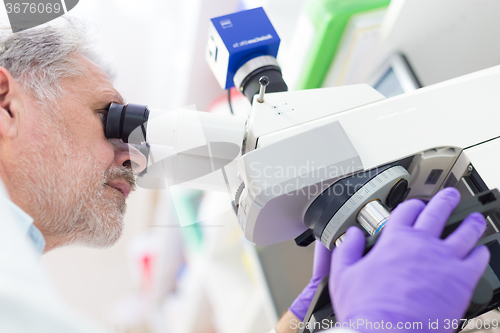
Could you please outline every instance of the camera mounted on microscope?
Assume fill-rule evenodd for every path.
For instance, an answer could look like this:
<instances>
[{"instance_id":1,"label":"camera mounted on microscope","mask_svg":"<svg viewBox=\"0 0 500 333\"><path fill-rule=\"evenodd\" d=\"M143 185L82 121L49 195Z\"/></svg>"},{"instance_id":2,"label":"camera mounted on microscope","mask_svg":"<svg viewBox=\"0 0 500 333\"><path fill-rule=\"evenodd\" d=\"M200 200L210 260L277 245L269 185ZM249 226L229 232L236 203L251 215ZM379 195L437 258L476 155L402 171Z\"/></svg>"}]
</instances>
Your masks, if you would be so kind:
<instances>
[{"instance_id":1,"label":"camera mounted on microscope","mask_svg":"<svg viewBox=\"0 0 500 333\"><path fill-rule=\"evenodd\" d=\"M259 81L261 77L266 76L270 79L266 88L266 92L281 92L289 90L283 79L281 69L276 59L280 42L280 39L262 7L253 9L211 19L209 30L209 36L206 51L206 59L220 86L224 89L229 89L234 86L252 102L255 94L259 92L261 85Z\"/></svg>"}]
</instances>

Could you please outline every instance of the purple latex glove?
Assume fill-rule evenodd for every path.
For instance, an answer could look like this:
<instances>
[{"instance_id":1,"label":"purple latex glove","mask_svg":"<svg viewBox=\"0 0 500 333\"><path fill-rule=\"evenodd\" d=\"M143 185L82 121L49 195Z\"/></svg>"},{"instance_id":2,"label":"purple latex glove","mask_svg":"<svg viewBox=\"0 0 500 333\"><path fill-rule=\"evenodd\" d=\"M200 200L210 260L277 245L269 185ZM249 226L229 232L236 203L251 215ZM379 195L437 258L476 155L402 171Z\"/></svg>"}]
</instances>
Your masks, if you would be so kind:
<instances>
[{"instance_id":1,"label":"purple latex glove","mask_svg":"<svg viewBox=\"0 0 500 333\"><path fill-rule=\"evenodd\" d=\"M396 331L428 332L453 332L452 324L457 322L465 313L475 288L489 261L489 250L484 246L473 248L487 227L482 215L478 213L470 214L457 229L444 240L440 239L444 224L460 200L460 195L455 188L448 188L439 192L427 205L418 200L410 200L399 205L390 216L386 227L376 244L366 256L362 257L365 241L363 234L359 228L352 227L348 230L344 242L332 253L332 268L329 285L337 320L361 332L376 332L389 331L388 324ZM413 325L411 329L398 329L398 323ZM423 324L419 327L414 326L414 322Z\"/></svg>"},{"instance_id":2,"label":"purple latex glove","mask_svg":"<svg viewBox=\"0 0 500 333\"><path fill-rule=\"evenodd\" d=\"M294 301L289 309L300 321L303 321L319 284L330 272L331 257L332 253L320 242L316 240L315 244L313 274L309 283Z\"/></svg>"}]
</instances>

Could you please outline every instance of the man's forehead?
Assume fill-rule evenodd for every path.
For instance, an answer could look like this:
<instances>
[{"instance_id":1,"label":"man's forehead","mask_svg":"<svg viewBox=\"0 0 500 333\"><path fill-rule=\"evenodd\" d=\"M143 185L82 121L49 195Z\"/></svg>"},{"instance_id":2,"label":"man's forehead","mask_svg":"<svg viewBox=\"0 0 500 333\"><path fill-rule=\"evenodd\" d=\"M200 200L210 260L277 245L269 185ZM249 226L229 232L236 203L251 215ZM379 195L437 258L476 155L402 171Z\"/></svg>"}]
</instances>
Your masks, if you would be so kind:
<instances>
[{"instance_id":1,"label":"man's forehead","mask_svg":"<svg viewBox=\"0 0 500 333\"><path fill-rule=\"evenodd\" d=\"M83 56L79 56L85 68L85 79L87 87L92 90L92 94L97 98L103 98L107 99L112 98L114 102L121 104L125 104L124 98L121 95L114 87L109 77L103 69L93 62L87 58Z\"/></svg>"}]
</instances>

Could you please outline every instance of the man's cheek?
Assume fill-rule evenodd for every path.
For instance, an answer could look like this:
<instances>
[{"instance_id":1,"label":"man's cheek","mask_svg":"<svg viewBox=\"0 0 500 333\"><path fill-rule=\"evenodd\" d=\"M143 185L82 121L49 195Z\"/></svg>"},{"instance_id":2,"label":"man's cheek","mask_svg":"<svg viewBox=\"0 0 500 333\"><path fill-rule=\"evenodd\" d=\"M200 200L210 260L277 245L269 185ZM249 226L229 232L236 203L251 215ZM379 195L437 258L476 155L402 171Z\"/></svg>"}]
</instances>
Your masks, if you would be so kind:
<instances>
[{"instance_id":1,"label":"man's cheek","mask_svg":"<svg viewBox=\"0 0 500 333\"><path fill-rule=\"evenodd\" d=\"M114 159L114 150L110 142L107 139L103 138L96 142L88 142L82 141L81 151L85 151L87 156L94 158L94 165L98 167L101 171L104 171L111 167Z\"/></svg>"}]
</instances>

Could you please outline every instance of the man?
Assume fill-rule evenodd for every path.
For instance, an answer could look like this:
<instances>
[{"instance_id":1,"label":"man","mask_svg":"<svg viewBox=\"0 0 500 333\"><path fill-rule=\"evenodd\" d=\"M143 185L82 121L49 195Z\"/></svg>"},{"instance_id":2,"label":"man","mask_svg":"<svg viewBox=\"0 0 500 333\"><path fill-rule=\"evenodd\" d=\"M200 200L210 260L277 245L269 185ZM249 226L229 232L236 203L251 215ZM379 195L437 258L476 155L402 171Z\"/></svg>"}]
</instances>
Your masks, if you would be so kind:
<instances>
[{"instance_id":1,"label":"man","mask_svg":"<svg viewBox=\"0 0 500 333\"><path fill-rule=\"evenodd\" d=\"M123 104L123 99L113 87L108 75L90 59L98 59L85 49L84 38L70 23L65 24L71 29L63 35L51 28L37 29L16 34L2 34L0 42L2 46L0 57L0 150L2 158L0 162L0 175L13 202L33 218L35 227L41 232L46 243L44 250L46 252L60 246L78 243L89 246L102 247L109 246L116 242L122 231L126 197L135 187L132 165L136 165L139 171L145 167L145 157L119 140L108 140L104 137L102 118L111 102Z\"/></svg>"},{"instance_id":2,"label":"man","mask_svg":"<svg viewBox=\"0 0 500 333\"><path fill-rule=\"evenodd\" d=\"M76 244L99 247L111 246L118 239L122 231L126 197L134 187L133 166L140 170L145 167L145 158L119 140L107 140L104 135L102 119L110 102L123 103L122 98L113 87L107 74L90 59L99 60L86 49L84 36L71 21L60 20L59 26L34 29L14 34L4 29L0 33L0 175L2 180L0 205L2 214L0 249L1 282L0 291L0 332L99 332L74 315L58 297L47 278L37 264L37 255L63 245Z\"/></svg>"},{"instance_id":3,"label":"man","mask_svg":"<svg viewBox=\"0 0 500 333\"><path fill-rule=\"evenodd\" d=\"M0 233L0 332L101 332L80 319L64 305L37 264L35 253L70 244L104 247L112 245L120 237L126 197L134 187L133 170L140 171L145 167L145 158L122 142L105 138L102 118L111 102L123 104L123 100L104 71L97 65L98 59L86 48L83 36L70 21L62 21L62 27L43 27L14 34L5 32L0 33L0 176L6 189L0 186L0 210L3 216ZM372 251L378 254L360 258L364 239L359 231L350 231L343 246L334 255L333 265L330 270L330 254L323 249L315 257L315 276L277 330L281 333L296 329L288 325L292 319L302 319L319 280L331 271L331 295L340 321L381 318L391 322L402 319L414 306L420 310L417 319L427 319L426 299L411 300L407 292L433 290L439 296L446 296L446 302L436 303L448 310L439 314L452 318L459 316L470 298L472 288L486 266L488 255L484 248L470 252L486 223L482 217L473 215L446 245L436 242L436 233L458 202L458 193L449 191L439 196L425 210L421 203L407 203L393 215L380 244ZM424 272L450 261L450 269L467 267L472 273L460 280L462 289L432 290L433 278L427 277L411 282L390 269L400 264L409 269L419 269L415 251L391 251L396 238L406 247L408 239L427 256ZM400 281L400 292L388 299L390 304L405 304L403 312L388 311L384 288L365 293L359 298L360 287L378 274L384 286ZM452 279L455 272L448 270L436 272L437 278ZM462 246L456 242L475 230L474 236ZM429 242L437 243L429 251L424 251ZM374 305L374 309L367 309L366 304ZM391 258L384 262L378 258ZM391 271L389 276L379 275Z\"/></svg>"}]
</instances>

